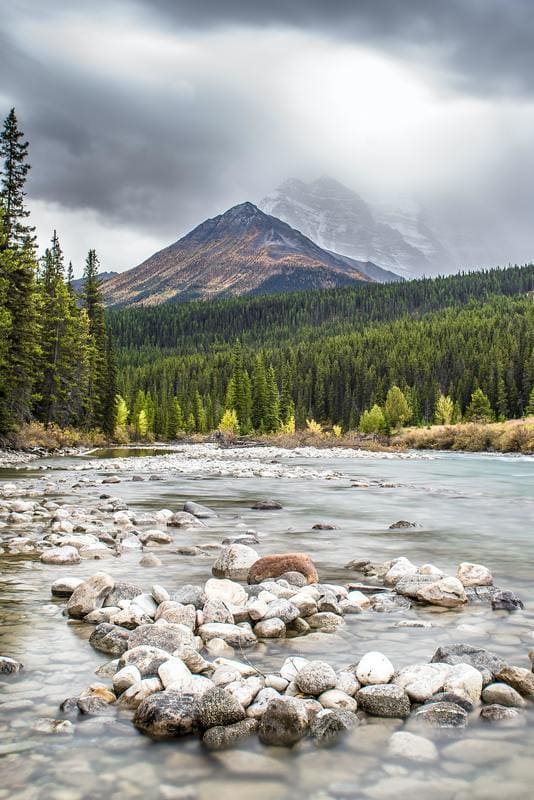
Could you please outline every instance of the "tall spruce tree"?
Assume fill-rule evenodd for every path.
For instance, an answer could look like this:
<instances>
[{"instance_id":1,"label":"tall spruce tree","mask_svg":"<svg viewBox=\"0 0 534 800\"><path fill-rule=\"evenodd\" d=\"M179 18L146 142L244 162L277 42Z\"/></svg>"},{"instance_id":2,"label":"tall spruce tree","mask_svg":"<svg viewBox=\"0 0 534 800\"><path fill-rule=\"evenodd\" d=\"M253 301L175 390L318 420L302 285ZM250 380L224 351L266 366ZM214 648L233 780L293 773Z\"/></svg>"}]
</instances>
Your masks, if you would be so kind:
<instances>
[{"instance_id":1,"label":"tall spruce tree","mask_svg":"<svg viewBox=\"0 0 534 800\"><path fill-rule=\"evenodd\" d=\"M33 243L34 228L24 222L30 215L25 205L25 186L27 175L31 167L27 160L29 143L25 141L23 132L19 129L15 109L12 108L5 120L3 128L0 134L0 159L3 163L0 181L0 197L4 213L2 222L5 232L5 238L3 246L17 249Z\"/></svg>"},{"instance_id":2,"label":"tall spruce tree","mask_svg":"<svg viewBox=\"0 0 534 800\"><path fill-rule=\"evenodd\" d=\"M93 341L92 354L92 359L89 384L88 425L96 425L104 429L106 422L106 400L108 396L108 347L106 333L104 310L100 289L99 270L99 262L95 250L91 249L87 256L83 276L82 301L86 310L89 322L89 330Z\"/></svg>"}]
</instances>

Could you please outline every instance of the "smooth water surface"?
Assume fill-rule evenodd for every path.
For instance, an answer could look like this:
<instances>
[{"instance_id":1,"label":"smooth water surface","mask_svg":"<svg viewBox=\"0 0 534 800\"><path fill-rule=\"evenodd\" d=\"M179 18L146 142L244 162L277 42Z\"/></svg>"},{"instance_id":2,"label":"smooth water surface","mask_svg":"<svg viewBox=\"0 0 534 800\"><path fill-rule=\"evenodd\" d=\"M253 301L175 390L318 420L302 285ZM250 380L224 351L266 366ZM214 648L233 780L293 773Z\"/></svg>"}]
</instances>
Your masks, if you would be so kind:
<instances>
[{"instance_id":1,"label":"smooth water surface","mask_svg":"<svg viewBox=\"0 0 534 800\"><path fill-rule=\"evenodd\" d=\"M417 732L435 739L441 755L436 763L420 764L388 756L388 738L401 723L378 719L357 728L342 744L322 751L306 740L291 751L264 747L256 740L221 754L206 754L196 739L155 743L136 732L126 711L117 719L93 718L77 722L74 737L40 736L28 730L38 717L58 717L61 700L100 680L93 671L108 659L86 643L93 626L65 619L62 601L51 599L50 584L61 575L87 576L100 569L148 588L158 582L171 591L183 584L208 580L214 556L180 556L172 546L151 548L163 561L162 567L139 567L139 553L70 567L48 566L25 556L0 556L1 653L21 660L25 668L19 677L1 676L0 695L1 798L68 800L133 798L179 800L235 799L238 793L252 800L279 798L456 798L532 798L534 715L527 708L518 726L508 727L473 721L467 731L439 736L426 730ZM179 509L188 498L211 506L219 515L205 530L175 530L175 546L220 541L242 523L260 533L259 554L299 550L313 557L322 581L359 581L362 576L342 569L350 559L384 560L403 555L418 564L430 562L452 574L461 560L483 563L493 571L496 585L516 591L526 603L524 612L493 612L485 605L474 605L460 611L424 608L386 614L371 612L347 617L342 632L261 644L246 656L261 670L277 670L288 654L322 658L339 667L356 661L368 650L382 650L397 667L429 661L438 644L461 642L487 647L519 666L529 666L528 651L534 644L534 458L438 453L425 458L295 458L290 463L344 474L339 480L244 478L165 473L162 481L131 482L129 471L120 484L72 489L75 468L88 458L48 459L46 476L58 482L60 500L94 502L104 492L123 498L133 510ZM42 482L42 472L34 468L0 473L0 483L13 480ZM269 497L282 502L283 511L251 511L253 501ZM398 628L395 623L408 617L430 620L431 628ZM401 519L419 523L419 528L390 530L388 525ZM337 531L312 531L312 525L320 520L335 523Z\"/></svg>"}]
</instances>

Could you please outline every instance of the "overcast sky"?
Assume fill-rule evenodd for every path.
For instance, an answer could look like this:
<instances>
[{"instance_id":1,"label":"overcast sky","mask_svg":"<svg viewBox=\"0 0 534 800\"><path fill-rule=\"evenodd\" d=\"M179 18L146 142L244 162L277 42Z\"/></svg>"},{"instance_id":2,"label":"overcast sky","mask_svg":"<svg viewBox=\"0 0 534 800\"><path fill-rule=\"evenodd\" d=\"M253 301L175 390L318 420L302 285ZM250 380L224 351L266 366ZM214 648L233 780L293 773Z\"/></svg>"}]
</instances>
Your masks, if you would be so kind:
<instances>
[{"instance_id":1,"label":"overcast sky","mask_svg":"<svg viewBox=\"0 0 534 800\"><path fill-rule=\"evenodd\" d=\"M78 269L89 246L98 249L103 269L129 269L206 218L244 200L258 201L288 177L312 178L329 173L365 196L395 197L414 194L423 199L449 233L474 243L489 263L534 259L534 0L191 0L0 0L0 112L3 117L15 105L21 126L30 140L32 169L28 189L41 244L56 227L66 253Z\"/></svg>"}]
</instances>

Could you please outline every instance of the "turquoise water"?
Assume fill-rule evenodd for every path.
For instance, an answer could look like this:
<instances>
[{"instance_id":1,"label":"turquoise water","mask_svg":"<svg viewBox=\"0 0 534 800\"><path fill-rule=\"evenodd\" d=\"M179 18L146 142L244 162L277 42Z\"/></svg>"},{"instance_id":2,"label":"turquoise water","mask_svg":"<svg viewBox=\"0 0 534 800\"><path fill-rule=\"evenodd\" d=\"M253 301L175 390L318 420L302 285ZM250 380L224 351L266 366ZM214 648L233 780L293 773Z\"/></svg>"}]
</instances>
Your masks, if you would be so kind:
<instances>
[{"instance_id":1,"label":"turquoise water","mask_svg":"<svg viewBox=\"0 0 534 800\"><path fill-rule=\"evenodd\" d=\"M93 627L65 620L61 602L50 600L50 583L61 575L87 576L100 569L147 587L157 582L170 589L209 578L212 558L177 555L173 547L156 549L163 566L141 569L138 554L70 567L50 567L28 557L0 556L1 653L20 659L26 667L20 677L0 679L0 752L14 751L3 756L0 798L71 800L90 798L233 798L238 791L252 798L387 798L391 797L472 798L532 798L531 782L534 717L529 709L523 714L521 727L495 727L473 721L467 732L436 739L441 756L438 762L422 766L388 756L387 743L397 723L380 720L358 728L334 750L319 750L307 740L291 751L266 748L254 741L236 751L207 755L195 739L154 744L134 731L127 713L110 723L98 718L77 724L74 738L37 736L28 730L37 717L58 716L59 702L99 680L93 671L107 659L86 644ZM533 458L456 454L434 455L410 460L376 458L292 459L291 464L336 470L347 476L339 480L312 480L212 477L165 474L165 480L71 489L74 466L87 462L87 457L46 460L63 499L92 503L103 491L122 497L134 509L180 508L185 499L193 499L215 508L220 517L205 530L176 531L177 546L219 541L242 523L259 531L259 553L302 550L313 557L323 582L357 580L361 577L342 568L351 559L385 560L402 554L416 563L431 562L451 573L462 560L483 563L493 571L497 585L516 591L525 602L525 611L509 614L478 605L461 611L411 610L406 614L364 614L346 618L347 624L339 634L314 636L260 646L247 656L261 668L276 669L289 653L323 658L339 666L354 662L367 650L378 649L388 655L396 667L428 661L439 644L458 641L484 646L520 666L529 666L527 651L534 646L534 462ZM252 512L252 501L267 497L281 501L282 512ZM38 479L40 472L33 469L0 473L0 481ZM432 621L432 628L398 628L395 623L407 616ZM388 526L401 518L415 522L421 527L391 531ZM317 521L334 522L338 530L311 531ZM451 745L460 738L467 742L459 754ZM369 484L367 488L351 487L353 480Z\"/></svg>"}]
</instances>

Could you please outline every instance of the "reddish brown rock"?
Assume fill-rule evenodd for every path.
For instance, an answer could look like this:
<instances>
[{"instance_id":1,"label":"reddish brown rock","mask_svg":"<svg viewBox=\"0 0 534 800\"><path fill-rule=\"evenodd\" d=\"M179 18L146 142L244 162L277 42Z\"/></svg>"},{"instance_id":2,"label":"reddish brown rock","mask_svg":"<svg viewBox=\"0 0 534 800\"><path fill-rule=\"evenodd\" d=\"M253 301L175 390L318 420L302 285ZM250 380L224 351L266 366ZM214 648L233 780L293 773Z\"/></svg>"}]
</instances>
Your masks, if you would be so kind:
<instances>
[{"instance_id":1,"label":"reddish brown rock","mask_svg":"<svg viewBox=\"0 0 534 800\"><path fill-rule=\"evenodd\" d=\"M305 553L287 553L285 554L274 554L262 557L255 562L249 570L247 580L249 584L257 584L270 578L274 579L288 572L298 572L305 576L308 584L317 583L319 579L316 569L311 559Z\"/></svg>"}]
</instances>

